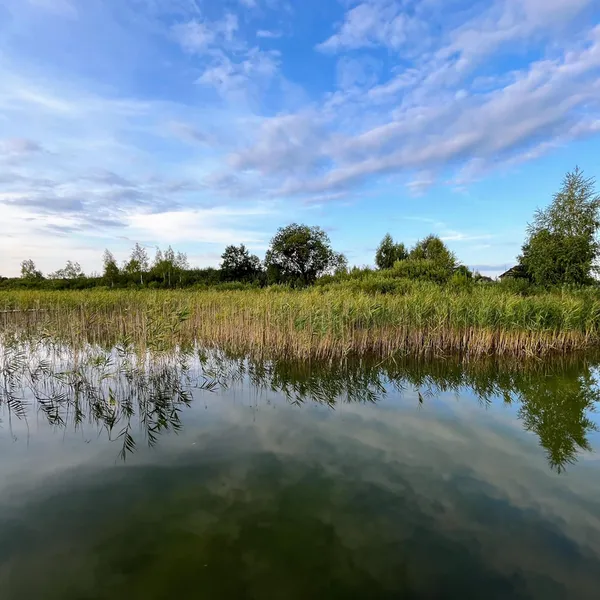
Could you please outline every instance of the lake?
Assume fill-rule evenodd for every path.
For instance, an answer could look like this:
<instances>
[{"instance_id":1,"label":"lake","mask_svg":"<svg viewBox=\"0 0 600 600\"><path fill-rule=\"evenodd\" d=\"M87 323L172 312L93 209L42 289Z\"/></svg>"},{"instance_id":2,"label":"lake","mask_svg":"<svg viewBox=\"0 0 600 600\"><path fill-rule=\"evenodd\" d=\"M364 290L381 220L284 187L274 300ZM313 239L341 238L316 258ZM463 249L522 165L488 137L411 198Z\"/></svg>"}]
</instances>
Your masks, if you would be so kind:
<instances>
[{"instance_id":1,"label":"lake","mask_svg":"<svg viewBox=\"0 0 600 600\"><path fill-rule=\"evenodd\" d=\"M46 339L38 342L6 340L0 350L0 598L11 599L299 598L401 598L596 599L600 585L600 465L598 458L599 357L503 362L370 360L321 363L252 360L220 350L188 347L169 353L136 352L131 347L73 349Z\"/></svg>"}]
</instances>

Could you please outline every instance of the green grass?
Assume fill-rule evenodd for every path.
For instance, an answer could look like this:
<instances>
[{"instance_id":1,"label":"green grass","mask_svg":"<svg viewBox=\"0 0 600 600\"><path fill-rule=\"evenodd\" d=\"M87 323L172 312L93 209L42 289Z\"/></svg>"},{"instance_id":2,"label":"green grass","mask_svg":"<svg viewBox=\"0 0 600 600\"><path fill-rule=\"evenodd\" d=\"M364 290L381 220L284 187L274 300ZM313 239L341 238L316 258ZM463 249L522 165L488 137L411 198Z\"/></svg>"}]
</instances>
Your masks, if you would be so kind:
<instances>
[{"instance_id":1,"label":"green grass","mask_svg":"<svg viewBox=\"0 0 600 600\"><path fill-rule=\"evenodd\" d=\"M600 346L600 292L596 289L517 292L509 285L437 285L432 283L396 280L391 294L368 288L376 278L364 280L368 289L362 289L360 281L334 281L305 290L293 290L275 287L245 291L139 290L29 291L0 291L0 328L43 331L69 339L98 343L113 343L124 338L136 343L166 345L195 340L205 344L225 345L255 354L297 357L328 357L370 353L385 356L395 353L438 355L453 352L476 356L489 354L536 355L552 352L563 352Z\"/></svg>"}]
</instances>

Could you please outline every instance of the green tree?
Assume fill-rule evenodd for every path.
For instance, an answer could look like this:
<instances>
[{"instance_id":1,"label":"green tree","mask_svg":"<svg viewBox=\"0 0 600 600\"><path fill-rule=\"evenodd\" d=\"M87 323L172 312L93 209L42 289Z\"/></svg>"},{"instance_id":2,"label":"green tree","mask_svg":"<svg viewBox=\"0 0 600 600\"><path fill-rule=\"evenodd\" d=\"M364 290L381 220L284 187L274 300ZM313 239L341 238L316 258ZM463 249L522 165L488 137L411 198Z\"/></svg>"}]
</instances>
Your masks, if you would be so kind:
<instances>
[{"instance_id":1,"label":"green tree","mask_svg":"<svg viewBox=\"0 0 600 600\"><path fill-rule=\"evenodd\" d=\"M388 269L392 268L395 262L400 260L404 260L409 256L403 243L394 243L392 236L388 233L383 238L376 252L375 259L376 266L380 269Z\"/></svg>"},{"instance_id":2,"label":"green tree","mask_svg":"<svg viewBox=\"0 0 600 600\"><path fill-rule=\"evenodd\" d=\"M230 245L226 247L222 255L222 262L220 268L223 281L250 281L258 277L261 271L261 262L257 255L251 255L245 246L242 243L240 246Z\"/></svg>"},{"instance_id":3,"label":"green tree","mask_svg":"<svg viewBox=\"0 0 600 600\"><path fill-rule=\"evenodd\" d=\"M113 287L115 283L118 279L120 271L115 258L113 254L106 248L103 255L103 278Z\"/></svg>"},{"instance_id":4,"label":"green tree","mask_svg":"<svg viewBox=\"0 0 600 600\"><path fill-rule=\"evenodd\" d=\"M584 284L592 282L592 274L598 271L596 262L600 252L600 246L597 235L600 224L600 195L595 191L595 179L584 177L583 171L577 168L565 176L561 189L556 193L550 206L544 210L536 210L533 223L528 225L528 238L523 246L519 262L531 280L540 285L571 284Z\"/></svg>"},{"instance_id":5,"label":"green tree","mask_svg":"<svg viewBox=\"0 0 600 600\"><path fill-rule=\"evenodd\" d=\"M348 262L347 258L343 253L339 252L334 252L328 271L333 274L348 274Z\"/></svg>"},{"instance_id":6,"label":"green tree","mask_svg":"<svg viewBox=\"0 0 600 600\"><path fill-rule=\"evenodd\" d=\"M149 269L149 259L146 250L138 243L136 243L133 249L129 260L124 265L123 269L125 273L136 279L139 277L140 282L143 286L144 281L143 279L144 273L147 273Z\"/></svg>"},{"instance_id":7,"label":"green tree","mask_svg":"<svg viewBox=\"0 0 600 600\"><path fill-rule=\"evenodd\" d=\"M274 280L307 285L312 283L321 275L335 268L338 257L331 247L330 241L327 235L321 228L293 223L285 227L280 228L272 240L270 248L266 254L265 261L270 282Z\"/></svg>"},{"instance_id":8,"label":"green tree","mask_svg":"<svg viewBox=\"0 0 600 600\"><path fill-rule=\"evenodd\" d=\"M438 236L430 235L417 243L414 248L410 251L409 259L414 260L428 260L452 270L456 267L456 257L446 246Z\"/></svg>"},{"instance_id":9,"label":"green tree","mask_svg":"<svg viewBox=\"0 0 600 600\"><path fill-rule=\"evenodd\" d=\"M84 277L84 274L79 263L68 260L64 268L58 270L48 275L50 279L75 279L79 278Z\"/></svg>"},{"instance_id":10,"label":"green tree","mask_svg":"<svg viewBox=\"0 0 600 600\"><path fill-rule=\"evenodd\" d=\"M35 264L33 260L28 259L21 262L21 277L30 280L43 279L43 273L37 269Z\"/></svg>"}]
</instances>

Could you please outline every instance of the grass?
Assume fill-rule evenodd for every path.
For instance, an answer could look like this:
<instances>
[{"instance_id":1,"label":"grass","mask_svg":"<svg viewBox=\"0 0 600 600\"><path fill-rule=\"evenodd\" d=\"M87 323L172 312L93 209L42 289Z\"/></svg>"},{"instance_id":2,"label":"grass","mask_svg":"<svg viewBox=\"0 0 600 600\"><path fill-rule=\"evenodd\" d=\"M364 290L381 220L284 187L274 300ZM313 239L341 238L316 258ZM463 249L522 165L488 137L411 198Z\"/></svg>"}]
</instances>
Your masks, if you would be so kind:
<instances>
[{"instance_id":1,"label":"grass","mask_svg":"<svg viewBox=\"0 0 600 600\"><path fill-rule=\"evenodd\" d=\"M369 354L385 357L396 353L433 356L455 353L465 356L506 355L518 356L568 352L600 347L600 292L595 289L541 292L525 296L506 286L491 285L447 286L403 280L392 293L374 293L337 282L304 290L273 287L264 289L237 291L148 290L0 291L0 329L45 332L69 341L111 344L124 340L143 345L159 347L195 341L207 345L220 345L253 355L296 358L329 358Z\"/></svg>"}]
</instances>

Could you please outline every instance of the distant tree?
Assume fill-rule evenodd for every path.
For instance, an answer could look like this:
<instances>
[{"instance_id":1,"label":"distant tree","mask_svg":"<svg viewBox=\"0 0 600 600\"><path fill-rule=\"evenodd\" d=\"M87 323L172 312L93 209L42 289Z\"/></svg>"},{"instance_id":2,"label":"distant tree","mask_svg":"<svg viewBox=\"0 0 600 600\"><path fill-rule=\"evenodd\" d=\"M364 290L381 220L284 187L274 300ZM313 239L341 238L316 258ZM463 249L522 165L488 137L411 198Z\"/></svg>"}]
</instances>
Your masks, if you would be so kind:
<instances>
[{"instance_id":1,"label":"distant tree","mask_svg":"<svg viewBox=\"0 0 600 600\"><path fill-rule=\"evenodd\" d=\"M327 235L321 228L293 223L285 227L280 228L272 240L270 248L266 253L265 262L270 282L276 276L281 281L308 285L314 282L316 278L329 271L336 262L336 253L332 250L330 241Z\"/></svg>"},{"instance_id":2,"label":"distant tree","mask_svg":"<svg viewBox=\"0 0 600 600\"><path fill-rule=\"evenodd\" d=\"M399 260L404 260L409 256L403 243L394 243L392 236L388 233L383 238L376 252L375 260L376 266L380 269L388 269L392 268L395 262Z\"/></svg>"},{"instance_id":3,"label":"distant tree","mask_svg":"<svg viewBox=\"0 0 600 600\"><path fill-rule=\"evenodd\" d=\"M412 260L430 260L441 266L453 269L456 267L456 258L439 237L434 235L430 235L417 243L414 248L410 251L409 258Z\"/></svg>"},{"instance_id":4,"label":"distant tree","mask_svg":"<svg viewBox=\"0 0 600 600\"><path fill-rule=\"evenodd\" d=\"M261 262L257 255L251 255L243 243L240 246L230 245L226 247L222 255L222 262L220 267L223 281L250 281L258 277L261 271Z\"/></svg>"},{"instance_id":5,"label":"distant tree","mask_svg":"<svg viewBox=\"0 0 600 600\"><path fill-rule=\"evenodd\" d=\"M339 252L334 252L329 269L327 270L333 274L344 274L348 273L348 262L347 258L343 253Z\"/></svg>"},{"instance_id":6,"label":"distant tree","mask_svg":"<svg viewBox=\"0 0 600 600\"><path fill-rule=\"evenodd\" d=\"M175 271L178 278L180 285L183 281L183 276L185 271L189 270L190 266L188 261L187 254L182 252L177 252L174 262L175 267Z\"/></svg>"},{"instance_id":7,"label":"distant tree","mask_svg":"<svg viewBox=\"0 0 600 600\"><path fill-rule=\"evenodd\" d=\"M124 265L123 269L125 273L137 279L139 277L140 283L142 286L144 282L143 278L144 274L148 272L149 268L149 259L146 250L138 243L136 243L133 249L129 260Z\"/></svg>"},{"instance_id":8,"label":"distant tree","mask_svg":"<svg viewBox=\"0 0 600 600\"><path fill-rule=\"evenodd\" d=\"M113 254L106 248L103 255L103 277L112 287L118 279L120 272L115 258Z\"/></svg>"},{"instance_id":9,"label":"distant tree","mask_svg":"<svg viewBox=\"0 0 600 600\"><path fill-rule=\"evenodd\" d=\"M553 201L547 209L536 211L533 222L528 227L528 238L523 246L519 261L521 266L535 283L542 285L565 284L584 284L592 282L592 275L598 271L597 261L600 251L600 246L597 235L600 227L600 197L595 189L595 179L585 178L581 169L577 168L565 176L560 191L554 195Z\"/></svg>"},{"instance_id":10,"label":"distant tree","mask_svg":"<svg viewBox=\"0 0 600 600\"><path fill-rule=\"evenodd\" d=\"M474 278L474 274L467 266L463 265L459 265L455 268L454 273L467 279L470 280Z\"/></svg>"},{"instance_id":11,"label":"distant tree","mask_svg":"<svg viewBox=\"0 0 600 600\"><path fill-rule=\"evenodd\" d=\"M43 279L43 273L37 269L35 264L33 260L28 259L21 262L21 277L28 280Z\"/></svg>"},{"instance_id":12,"label":"distant tree","mask_svg":"<svg viewBox=\"0 0 600 600\"><path fill-rule=\"evenodd\" d=\"M84 274L79 263L68 260L65 267L54 272L48 275L50 279L75 279L79 278L84 277Z\"/></svg>"}]
</instances>

